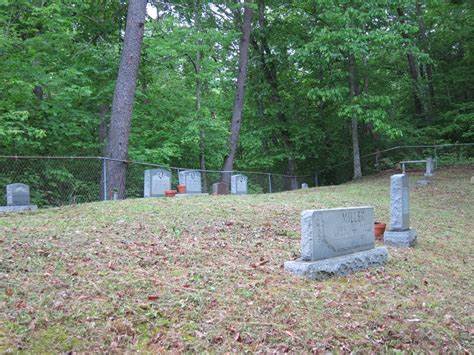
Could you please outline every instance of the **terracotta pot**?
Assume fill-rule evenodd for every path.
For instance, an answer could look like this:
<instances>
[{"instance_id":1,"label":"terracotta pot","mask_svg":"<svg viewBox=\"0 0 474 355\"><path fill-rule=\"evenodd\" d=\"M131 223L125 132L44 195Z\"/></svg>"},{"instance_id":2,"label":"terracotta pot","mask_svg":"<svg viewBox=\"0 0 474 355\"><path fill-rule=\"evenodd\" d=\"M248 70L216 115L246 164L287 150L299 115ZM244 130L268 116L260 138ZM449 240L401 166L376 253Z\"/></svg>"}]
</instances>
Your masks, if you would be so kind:
<instances>
[{"instance_id":1,"label":"terracotta pot","mask_svg":"<svg viewBox=\"0 0 474 355\"><path fill-rule=\"evenodd\" d=\"M177 184L178 193L186 193L186 186L183 184L179 184L178 186Z\"/></svg>"},{"instance_id":2,"label":"terracotta pot","mask_svg":"<svg viewBox=\"0 0 474 355\"><path fill-rule=\"evenodd\" d=\"M386 224L381 222L375 222L374 228L375 236L376 239L383 239L383 235L386 227Z\"/></svg>"},{"instance_id":3,"label":"terracotta pot","mask_svg":"<svg viewBox=\"0 0 474 355\"><path fill-rule=\"evenodd\" d=\"M175 197L175 196L177 192L176 190L165 190L165 196L168 197Z\"/></svg>"}]
</instances>

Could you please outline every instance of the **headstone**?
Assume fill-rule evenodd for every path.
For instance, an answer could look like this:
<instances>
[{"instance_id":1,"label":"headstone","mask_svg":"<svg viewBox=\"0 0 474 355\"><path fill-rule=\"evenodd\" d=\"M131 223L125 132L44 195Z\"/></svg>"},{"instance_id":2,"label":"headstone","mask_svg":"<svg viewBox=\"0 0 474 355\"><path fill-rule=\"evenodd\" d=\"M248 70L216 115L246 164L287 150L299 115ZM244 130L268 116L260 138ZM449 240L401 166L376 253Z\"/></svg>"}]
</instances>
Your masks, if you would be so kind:
<instances>
[{"instance_id":1,"label":"headstone","mask_svg":"<svg viewBox=\"0 0 474 355\"><path fill-rule=\"evenodd\" d=\"M308 184L306 183L302 183L301 188L302 189L308 189Z\"/></svg>"},{"instance_id":2,"label":"headstone","mask_svg":"<svg viewBox=\"0 0 474 355\"><path fill-rule=\"evenodd\" d=\"M236 175L232 175L231 178L231 193L234 194L247 194L248 192L248 177L244 175L238 174Z\"/></svg>"},{"instance_id":3,"label":"headstone","mask_svg":"<svg viewBox=\"0 0 474 355\"><path fill-rule=\"evenodd\" d=\"M474 176L472 176L471 179L471 184L474 184Z\"/></svg>"},{"instance_id":4,"label":"headstone","mask_svg":"<svg viewBox=\"0 0 474 355\"><path fill-rule=\"evenodd\" d=\"M144 187L144 197L161 197L165 195L165 190L171 190L171 172L163 169L152 169L150 170L145 170Z\"/></svg>"},{"instance_id":5,"label":"headstone","mask_svg":"<svg viewBox=\"0 0 474 355\"><path fill-rule=\"evenodd\" d=\"M185 171L180 171L179 174L179 184L184 184L186 187L186 195L193 194L201 194L202 192L201 176L201 172L200 172L196 170L189 170Z\"/></svg>"},{"instance_id":6,"label":"headstone","mask_svg":"<svg viewBox=\"0 0 474 355\"><path fill-rule=\"evenodd\" d=\"M20 183L14 183L6 186L6 192L7 206L0 207L0 213L16 212L36 210L38 206L30 204L30 190L28 185Z\"/></svg>"},{"instance_id":7,"label":"headstone","mask_svg":"<svg viewBox=\"0 0 474 355\"><path fill-rule=\"evenodd\" d=\"M416 241L416 230L409 228L410 222L409 187L408 174L396 174L391 176L390 195L390 224L389 228L384 235L384 241L386 245L401 247L410 247L414 245Z\"/></svg>"},{"instance_id":8,"label":"headstone","mask_svg":"<svg viewBox=\"0 0 474 355\"><path fill-rule=\"evenodd\" d=\"M6 186L7 202L7 206L25 206L30 205L30 193L29 186L25 184L19 183L15 183Z\"/></svg>"},{"instance_id":9,"label":"headstone","mask_svg":"<svg viewBox=\"0 0 474 355\"><path fill-rule=\"evenodd\" d=\"M357 207L353 208L340 208L303 211L301 221L301 259L285 262L285 269L293 274L313 279L322 279L332 276L341 276L373 266L385 264L388 253L385 247L375 248L374 225L374 213L372 207Z\"/></svg>"},{"instance_id":10,"label":"headstone","mask_svg":"<svg viewBox=\"0 0 474 355\"><path fill-rule=\"evenodd\" d=\"M426 167L426 171L424 175L429 177L434 175L434 163L432 158L430 156L428 159L427 157Z\"/></svg>"},{"instance_id":11,"label":"headstone","mask_svg":"<svg viewBox=\"0 0 474 355\"><path fill-rule=\"evenodd\" d=\"M228 194L228 186L226 183L222 182L217 182L212 185L212 193L216 195L221 195Z\"/></svg>"}]
</instances>

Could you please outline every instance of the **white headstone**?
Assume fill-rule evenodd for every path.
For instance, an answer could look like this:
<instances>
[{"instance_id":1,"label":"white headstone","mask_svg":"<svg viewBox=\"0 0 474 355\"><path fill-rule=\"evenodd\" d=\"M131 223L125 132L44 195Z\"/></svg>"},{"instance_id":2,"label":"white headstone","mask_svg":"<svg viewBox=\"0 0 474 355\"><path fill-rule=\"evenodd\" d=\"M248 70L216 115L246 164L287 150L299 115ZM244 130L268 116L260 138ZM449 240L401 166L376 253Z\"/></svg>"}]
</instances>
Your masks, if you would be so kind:
<instances>
[{"instance_id":1,"label":"white headstone","mask_svg":"<svg viewBox=\"0 0 474 355\"><path fill-rule=\"evenodd\" d=\"M144 187L144 197L160 197L165 195L165 190L171 189L171 172L163 169L154 169L150 170L145 170Z\"/></svg>"},{"instance_id":2,"label":"white headstone","mask_svg":"<svg viewBox=\"0 0 474 355\"><path fill-rule=\"evenodd\" d=\"M189 170L185 171L180 171L179 174L179 184L184 184L186 187L186 194L198 194L202 193L202 191L201 172L200 172L196 170Z\"/></svg>"},{"instance_id":3,"label":"white headstone","mask_svg":"<svg viewBox=\"0 0 474 355\"><path fill-rule=\"evenodd\" d=\"M233 175L231 178L231 194L247 194L248 192L248 177L244 175L240 174L236 174L238 175Z\"/></svg>"},{"instance_id":4,"label":"white headstone","mask_svg":"<svg viewBox=\"0 0 474 355\"><path fill-rule=\"evenodd\" d=\"M301 188L302 189L308 189L308 184L306 183L302 183Z\"/></svg>"}]
</instances>

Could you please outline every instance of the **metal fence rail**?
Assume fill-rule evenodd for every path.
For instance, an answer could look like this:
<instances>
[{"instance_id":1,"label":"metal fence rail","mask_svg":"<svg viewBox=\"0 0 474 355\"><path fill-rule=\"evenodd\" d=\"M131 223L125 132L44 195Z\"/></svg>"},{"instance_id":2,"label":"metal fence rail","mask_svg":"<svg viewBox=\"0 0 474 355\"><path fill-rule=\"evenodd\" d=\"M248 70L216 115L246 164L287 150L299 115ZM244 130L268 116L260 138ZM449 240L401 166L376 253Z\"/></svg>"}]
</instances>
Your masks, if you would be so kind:
<instances>
[{"instance_id":1,"label":"metal fence rail","mask_svg":"<svg viewBox=\"0 0 474 355\"><path fill-rule=\"evenodd\" d=\"M20 182L30 186L31 202L41 207L54 206L97 201L113 198L105 195L103 186L107 184L107 163L116 160L103 157L54 157L32 156L0 156L0 190L5 191L5 185ZM456 144L406 146L397 146L361 156L363 174L367 175L389 168L394 168L396 164L404 159L417 160L433 157L436 165L459 164L474 164L474 143ZM248 178L248 192L252 194L281 192L301 187L302 182L311 186L343 183L352 179L352 160L348 160L332 166L319 169L315 175L295 176L274 173L233 170L231 174L245 174ZM144 170L162 168L171 171L172 186L177 186L179 172L185 170L196 170L202 172L203 192L211 192L213 183L220 181L223 171L213 170L188 169L136 161L120 161L127 164L127 181L125 194L127 198L144 197ZM5 198L0 198L0 205L6 204Z\"/></svg>"}]
</instances>

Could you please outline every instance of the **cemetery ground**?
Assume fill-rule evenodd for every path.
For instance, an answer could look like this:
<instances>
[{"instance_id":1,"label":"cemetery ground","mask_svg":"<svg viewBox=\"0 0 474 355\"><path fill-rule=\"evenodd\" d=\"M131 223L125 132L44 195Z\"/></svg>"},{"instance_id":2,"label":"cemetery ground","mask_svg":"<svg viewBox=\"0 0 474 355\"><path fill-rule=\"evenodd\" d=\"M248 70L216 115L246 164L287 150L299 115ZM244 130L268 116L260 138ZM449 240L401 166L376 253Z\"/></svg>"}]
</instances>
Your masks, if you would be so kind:
<instances>
[{"instance_id":1,"label":"cemetery ground","mask_svg":"<svg viewBox=\"0 0 474 355\"><path fill-rule=\"evenodd\" d=\"M300 213L306 209L372 205L377 219L389 223L389 188L391 171L343 185L265 195L196 197L187 199L157 198L102 202L42 210L29 214L0 215L1 254L0 335L0 351L49 352L85 351L89 352L122 351L246 351L285 352L383 350L393 349L462 352L473 352L473 289L474 186L470 182L474 167L439 169L429 186L414 186L415 181L423 178L423 172L411 173L411 224L418 232L418 243L414 249L389 249L389 262L383 267L321 282L299 279L283 271L283 262L299 257L300 239Z\"/></svg>"}]
</instances>

